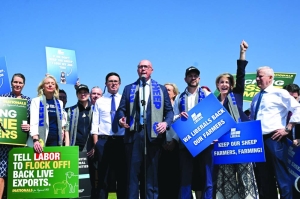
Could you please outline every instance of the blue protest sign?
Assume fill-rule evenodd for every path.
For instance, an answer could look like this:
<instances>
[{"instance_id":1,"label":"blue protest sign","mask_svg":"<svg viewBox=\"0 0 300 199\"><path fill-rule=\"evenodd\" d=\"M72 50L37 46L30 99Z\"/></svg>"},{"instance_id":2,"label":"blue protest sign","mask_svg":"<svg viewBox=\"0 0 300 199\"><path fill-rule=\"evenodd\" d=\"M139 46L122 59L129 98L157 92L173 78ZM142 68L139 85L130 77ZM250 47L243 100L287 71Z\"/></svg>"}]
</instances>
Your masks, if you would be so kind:
<instances>
[{"instance_id":1,"label":"blue protest sign","mask_svg":"<svg viewBox=\"0 0 300 199\"><path fill-rule=\"evenodd\" d=\"M11 91L10 86L10 84L7 72L6 62L5 57L0 57L0 95L2 94L9 93Z\"/></svg>"},{"instance_id":2,"label":"blue protest sign","mask_svg":"<svg viewBox=\"0 0 300 199\"><path fill-rule=\"evenodd\" d=\"M175 131L181 140L190 152L194 157L202 151L212 143L212 142L220 137L229 130L233 125L234 127L236 123L227 111L213 94L210 94L188 112L188 119L182 117L174 122L172 127Z\"/></svg>"},{"instance_id":3,"label":"blue protest sign","mask_svg":"<svg viewBox=\"0 0 300 199\"><path fill-rule=\"evenodd\" d=\"M297 191L300 192L300 147L295 147L297 146L292 145L292 141L288 139L289 148L288 149L288 169L292 180Z\"/></svg>"},{"instance_id":4,"label":"blue protest sign","mask_svg":"<svg viewBox=\"0 0 300 199\"><path fill-rule=\"evenodd\" d=\"M58 82L62 84L70 84L75 85L77 80L78 75L77 74L77 68L75 52L74 50L61 49L59 48L46 47L47 70L47 74L48 73L56 78L57 82Z\"/></svg>"},{"instance_id":5,"label":"blue protest sign","mask_svg":"<svg viewBox=\"0 0 300 199\"><path fill-rule=\"evenodd\" d=\"M218 139L214 146L214 164L232 164L236 163L259 162L265 162L264 146L260 120L256 120L258 121L253 121L237 123L235 127L233 127L226 133Z\"/></svg>"}]
</instances>

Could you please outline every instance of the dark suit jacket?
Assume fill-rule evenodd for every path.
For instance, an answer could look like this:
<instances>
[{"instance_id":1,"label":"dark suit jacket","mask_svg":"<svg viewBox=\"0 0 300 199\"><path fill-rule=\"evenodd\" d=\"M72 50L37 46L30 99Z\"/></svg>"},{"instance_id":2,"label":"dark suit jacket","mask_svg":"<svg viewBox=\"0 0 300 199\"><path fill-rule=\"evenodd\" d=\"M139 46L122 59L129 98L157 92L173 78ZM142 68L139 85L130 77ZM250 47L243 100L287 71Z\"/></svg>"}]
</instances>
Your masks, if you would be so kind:
<instances>
[{"instance_id":1,"label":"dark suit jacket","mask_svg":"<svg viewBox=\"0 0 300 199\"><path fill-rule=\"evenodd\" d=\"M237 60L237 71L236 80L236 84L232 91L235 97L237 104L238 110L240 115L241 121L249 121L249 119L245 113L243 111L243 97L244 91L245 73L245 68L248 63L248 61L244 60ZM224 101L223 105L227 110L230 114L229 106L229 102L227 97ZM217 99L221 100L219 95Z\"/></svg>"},{"instance_id":2,"label":"dark suit jacket","mask_svg":"<svg viewBox=\"0 0 300 199\"><path fill-rule=\"evenodd\" d=\"M127 123L129 124L130 120L130 93L132 85L132 84L125 86L119 106L114 119L114 125L118 125L121 118L125 116L126 118ZM173 111L172 104L171 104L169 96L165 87L161 85L159 85L164 95L162 103L164 104L163 117L163 121L165 121L168 125L169 127L172 123L174 114ZM160 135L156 138L155 139L151 138L151 129L152 125L151 120L151 106L150 106L152 99L152 94L150 93L146 112L147 122L147 132L150 142L154 143L158 143L162 142L162 139L165 138L165 133ZM139 91L137 91L136 94L134 103L136 103L136 110L134 110L136 115L135 120L136 124L136 128L139 124L140 117L139 96ZM127 143L132 143L134 140L136 135L136 131L130 131L130 129L126 129L124 137L124 142Z\"/></svg>"}]
</instances>

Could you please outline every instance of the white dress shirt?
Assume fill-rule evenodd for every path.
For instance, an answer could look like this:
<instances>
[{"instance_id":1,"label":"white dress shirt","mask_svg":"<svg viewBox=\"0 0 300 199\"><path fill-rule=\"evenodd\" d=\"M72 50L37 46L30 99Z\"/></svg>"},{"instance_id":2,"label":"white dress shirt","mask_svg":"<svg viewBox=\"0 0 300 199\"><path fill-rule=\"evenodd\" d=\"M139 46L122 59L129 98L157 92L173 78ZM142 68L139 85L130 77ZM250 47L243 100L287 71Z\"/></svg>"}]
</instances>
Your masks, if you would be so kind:
<instances>
[{"instance_id":1,"label":"white dress shirt","mask_svg":"<svg viewBox=\"0 0 300 199\"><path fill-rule=\"evenodd\" d=\"M140 123L143 124L143 109L144 111L141 100L142 99L144 98L143 92L143 88L142 81L140 81L139 92L139 96L140 102L139 100L140 108ZM151 80L150 79L146 82L145 89L145 110L147 110L147 106L150 93L150 84Z\"/></svg>"},{"instance_id":2,"label":"white dress shirt","mask_svg":"<svg viewBox=\"0 0 300 199\"><path fill-rule=\"evenodd\" d=\"M110 136L112 135L119 136L124 135L125 129L118 126L118 132L116 133L112 132L112 128L111 113L111 102L112 98L110 93L108 92L98 99L97 100L94 106L93 116L92 123L91 134L106 135ZM119 107L121 96L118 92L116 95L115 93L115 101L116 109Z\"/></svg>"},{"instance_id":3,"label":"white dress shirt","mask_svg":"<svg viewBox=\"0 0 300 199\"><path fill-rule=\"evenodd\" d=\"M272 132L278 129L284 129L286 125L286 121L288 113L290 110L293 114L290 119L290 123L300 123L300 105L286 90L273 87L273 85L271 85L264 89L265 93L263 95L257 112L257 116L256 120L261 120L262 131L264 135ZM251 119L254 120L255 110L259 96L259 92L253 99L251 105Z\"/></svg>"}]
</instances>

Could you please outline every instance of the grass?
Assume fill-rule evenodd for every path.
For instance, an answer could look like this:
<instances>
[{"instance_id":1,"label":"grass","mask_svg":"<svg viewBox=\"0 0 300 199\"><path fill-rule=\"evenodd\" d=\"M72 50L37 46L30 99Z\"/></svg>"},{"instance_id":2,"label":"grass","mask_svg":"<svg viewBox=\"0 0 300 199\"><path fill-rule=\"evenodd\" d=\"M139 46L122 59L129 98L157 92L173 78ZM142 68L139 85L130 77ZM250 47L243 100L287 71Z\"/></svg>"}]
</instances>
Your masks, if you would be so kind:
<instances>
[{"instance_id":1,"label":"grass","mask_svg":"<svg viewBox=\"0 0 300 199\"><path fill-rule=\"evenodd\" d=\"M117 199L116 193L109 193L108 199Z\"/></svg>"}]
</instances>

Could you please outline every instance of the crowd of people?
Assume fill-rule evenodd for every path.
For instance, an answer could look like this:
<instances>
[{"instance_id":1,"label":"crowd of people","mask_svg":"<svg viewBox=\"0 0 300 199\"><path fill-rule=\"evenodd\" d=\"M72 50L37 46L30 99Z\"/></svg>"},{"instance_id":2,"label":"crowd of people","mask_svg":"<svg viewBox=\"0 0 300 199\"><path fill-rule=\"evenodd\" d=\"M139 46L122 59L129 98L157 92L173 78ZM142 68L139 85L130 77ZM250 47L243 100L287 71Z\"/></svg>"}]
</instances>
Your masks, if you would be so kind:
<instances>
[{"instance_id":1,"label":"crowd of people","mask_svg":"<svg viewBox=\"0 0 300 199\"><path fill-rule=\"evenodd\" d=\"M74 106L66 107L67 95L64 90L60 90L56 79L48 73L37 87L37 97L31 99L21 93L25 83L25 76L19 73L13 75L11 82L12 92L1 96L6 97L26 99L28 108L27 123L22 124L21 129L28 134L27 146L32 147L37 154L43 152L43 147L52 146L78 146L80 152L86 152L89 168L91 188L91 198L107 199L110 191L115 190L118 199L137 199L141 198L154 199L191 199L193 190L196 198L210 199L214 198L221 199L268 199L281 198L290 199L299 197L299 193L294 187L288 171L288 144L287 139L291 139L296 147L300 145L300 121L299 86L295 84L290 84L281 89L273 87L274 72L272 68L265 66L258 68L256 81L260 91L253 99L250 109L243 112L243 102L245 75L245 70L248 63L246 59L247 43L243 40L240 45L240 53L237 65L236 79L229 73L220 74L215 81L216 87L220 94L216 97L236 122L243 122L253 120L260 120L262 128L266 162L259 162L236 164L214 165L213 150L216 140L194 158L172 128L172 123L182 117L189 118L189 111L211 93L208 87L200 86L200 70L192 66L186 69L184 79L187 85L184 91L180 93L174 83L160 84L152 78L153 68L152 63L148 60L141 60L137 67L138 78L132 83L125 86L122 94L118 91L121 84L121 78L117 72L108 73L105 78L105 87L104 92L96 85L90 90L86 84L76 84L75 89L78 102ZM0 197L3 198L7 180L8 152L13 146L0 144Z\"/></svg>"}]
</instances>

